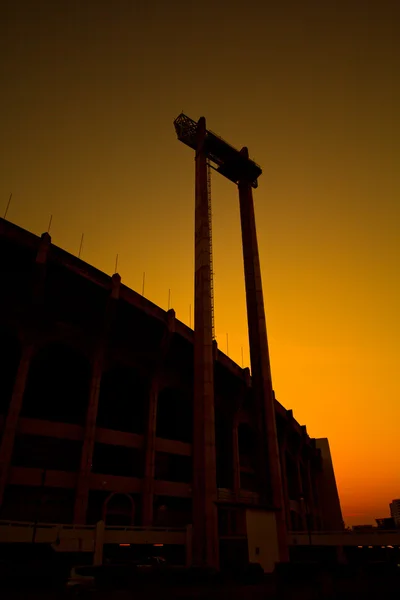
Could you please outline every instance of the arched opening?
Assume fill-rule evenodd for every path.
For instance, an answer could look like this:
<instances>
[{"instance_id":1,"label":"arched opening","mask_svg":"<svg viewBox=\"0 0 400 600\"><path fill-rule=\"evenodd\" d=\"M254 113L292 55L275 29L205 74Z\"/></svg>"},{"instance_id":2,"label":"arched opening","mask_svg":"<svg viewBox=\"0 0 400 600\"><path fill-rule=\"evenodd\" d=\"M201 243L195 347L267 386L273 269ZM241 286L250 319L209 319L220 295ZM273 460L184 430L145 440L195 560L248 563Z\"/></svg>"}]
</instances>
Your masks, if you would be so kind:
<instances>
[{"instance_id":1,"label":"arched opening","mask_svg":"<svg viewBox=\"0 0 400 600\"><path fill-rule=\"evenodd\" d=\"M41 349L32 360L29 372L23 401L22 412L23 416L67 423L84 424L86 417L90 386L91 368L87 359L69 347L59 343L53 343Z\"/></svg>"},{"instance_id":2,"label":"arched opening","mask_svg":"<svg viewBox=\"0 0 400 600\"><path fill-rule=\"evenodd\" d=\"M146 410L149 392L148 387L148 383L139 373L135 368L120 366L116 366L103 374L101 384L97 417L97 426L120 431L131 432L141 434L144 432Z\"/></svg>"},{"instance_id":3,"label":"arched opening","mask_svg":"<svg viewBox=\"0 0 400 600\"><path fill-rule=\"evenodd\" d=\"M21 353L21 349L19 341L16 335L12 333L7 329L1 327L0 332L0 414L5 419L7 415L14 388L15 380L19 364Z\"/></svg>"},{"instance_id":4,"label":"arched opening","mask_svg":"<svg viewBox=\"0 0 400 600\"><path fill-rule=\"evenodd\" d=\"M106 525L125 526L133 526L135 518L135 504L133 498L129 494L113 492L104 500L102 518Z\"/></svg>"},{"instance_id":5,"label":"arched opening","mask_svg":"<svg viewBox=\"0 0 400 600\"><path fill-rule=\"evenodd\" d=\"M171 388L165 388L158 394L157 420L156 435L162 438L190 443L192 442L192 432L193 428L192 417L192 399L190 394L184 390Z\"/></svg>"}]
</instances>

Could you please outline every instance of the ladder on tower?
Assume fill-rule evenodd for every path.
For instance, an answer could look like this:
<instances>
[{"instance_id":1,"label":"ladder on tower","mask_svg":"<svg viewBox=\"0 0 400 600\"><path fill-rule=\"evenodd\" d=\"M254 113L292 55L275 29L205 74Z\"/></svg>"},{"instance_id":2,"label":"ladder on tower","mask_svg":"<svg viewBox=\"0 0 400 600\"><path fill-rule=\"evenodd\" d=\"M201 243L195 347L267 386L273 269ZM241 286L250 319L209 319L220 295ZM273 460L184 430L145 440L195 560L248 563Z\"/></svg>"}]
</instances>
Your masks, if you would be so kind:
<instances>
[{"instance_id":1,"label":"ladder on tower","mask_svg":"<svg viewBox=\"0 0 400 600\"><path fill-rule=\"evenodd\" d=\"M214 315L214 301L213 278L213 266L212 243L212 219L211 196L211 167L209 161L207 161L207 185L208 207L208 216L209 238L209 244L210 266L210 285L211 307L211 313L212 335L213 341L215 338Z\"/></svg>"}]
</instances>

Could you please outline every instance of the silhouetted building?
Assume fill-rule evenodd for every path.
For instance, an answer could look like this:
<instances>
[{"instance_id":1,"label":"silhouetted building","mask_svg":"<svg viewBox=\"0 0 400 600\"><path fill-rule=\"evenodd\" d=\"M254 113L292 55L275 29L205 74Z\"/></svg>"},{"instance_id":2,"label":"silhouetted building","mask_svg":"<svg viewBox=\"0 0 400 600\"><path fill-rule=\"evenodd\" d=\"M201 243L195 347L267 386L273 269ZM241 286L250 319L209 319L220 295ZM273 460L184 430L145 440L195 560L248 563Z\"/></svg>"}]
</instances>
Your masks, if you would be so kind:
<instances>
[{"instance_id":1,"label":"silhouetted building","mask_svg":"<svg viewBox=\"0 0 400 600\"><path fill-rule=\"evenodd\" d=\"M394 530L396 527L394 519L391 517L389 518L384 518L376 519L376 521L378 529L387 530Z\"/></svg>"},{"instance_id":2,"label":"silhouetted building","mask_svg":"<svg viewBox=\"0 0 400 600\"><path fill-rule=\"evenodd\" d=\"M64 523L94 523L103 517L107 524L158 526L184 526L192 522L192 469L193 413L193 331L175 318L174 310L165 311L122 284L119 275L109 276L52 244L48 233L38 237L0 218L0 265L2 281L0 301L0 518L4 520ZM249 370L240 368L213 344L217 506L221 562L256 556L258 545L251 515L260 505L260 487L254 443L255 409ZM288 410L275 400L276 421L287 525L289 530L306 530L306 520L300 497L305 497L310 527L315 530L338 530L342 525L339 500L327 440L313 440Z\"/></svg>"},{"instance_id":3,"label":"silhouetted building","mask_svg":"<svg viewBox=\"0 0 400 600\"><path fill-rule=\"evenodd\" d=\"M316 440L316 447L320 450L323 466L321 476L322 481L321 488L321 501L325 507L326 520L334 530L338 531L344 528L344 524L341 509L332 460L328 439L324 438Z\"/></svg>"},{"instance_id":4,"label":"silhouetted building","mask_svg":"<svg viewBox=\"0 0 400 600\"><path fill-rule=\"evenodd\" d=\"M390 512L396 526L400 528L400 499L394 499L390 504Z\"/></svg>"}]
</instances>

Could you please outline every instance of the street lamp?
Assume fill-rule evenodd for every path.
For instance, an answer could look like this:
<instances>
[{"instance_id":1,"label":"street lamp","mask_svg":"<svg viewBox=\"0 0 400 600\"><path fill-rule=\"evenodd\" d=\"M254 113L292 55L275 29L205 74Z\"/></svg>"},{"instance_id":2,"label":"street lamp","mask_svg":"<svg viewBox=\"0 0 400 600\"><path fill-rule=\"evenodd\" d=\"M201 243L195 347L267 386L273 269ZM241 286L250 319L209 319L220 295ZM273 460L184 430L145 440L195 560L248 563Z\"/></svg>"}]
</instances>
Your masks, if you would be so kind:
<instances>
[{"instance_id":1,"label":"street lamp","mask_svg":"<svg viewBox=\"0 0 400 600\"><path fill-rule=\"evenodd\" d=\"M309 510L307 500L304 496L300 496L300 501L303 508L303 515L304 513L304 507L305 509L306 524L308 535L309 543L310 547L312 545L311 532L310 521L309 516Z\"/></svg>"}]
</instances>

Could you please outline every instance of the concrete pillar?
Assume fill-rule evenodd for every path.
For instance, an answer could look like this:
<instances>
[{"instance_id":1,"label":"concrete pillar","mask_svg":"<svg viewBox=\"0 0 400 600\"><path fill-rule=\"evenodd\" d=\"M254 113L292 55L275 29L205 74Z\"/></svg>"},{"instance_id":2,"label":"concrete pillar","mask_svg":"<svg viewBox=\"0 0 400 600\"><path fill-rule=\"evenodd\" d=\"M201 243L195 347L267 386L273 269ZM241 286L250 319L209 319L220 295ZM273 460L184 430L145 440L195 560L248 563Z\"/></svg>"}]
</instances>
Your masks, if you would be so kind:
<instances>
[{"instance_id":1,"label":"concrete pillar","mask_svg":"<svg viewBox=\"0 0 400 600\"><path fill-rule=\"evenodd\" d=\"M4 427L3 435L0 448L0 508L1 506L4 492L7 481L13 449L16 430L22 405L27 378L33 353L33 344L30 340L22 350L19 367L17 373L12 397ZM43 233L40 240L36 257L32 285L32 293L31 302L28 308L28 312L29 316L28 320L29 324L33 329L37 328L40 321L40 310L43 305L45 284L46 264L51 245L51 236L47 233Z\"/></svg>"},{"instance_id":2,"label":"concrete pillar","mask_svg":"<svg viewBox=\"0 0 400 600\"><path fill-rule=\"evenodd\" d=\"M44 299L47 261L51 246L51 236L47 233L43 233L41 237L37 254L36 259L33 286L33 304L37 309L40 304L41 305Z\"/></svg>"},{"instance_id":3,"label":"concrete pillar","mask_svg":"<svg viewBox=\"0 0 400 600\"><path fill-rule=\"evenodd\" d=\"M108 337L113 321L119 294L119 289L121 280L119 274L114 274L112 278L112 287L110 296L103 323L103 329L100 335L93 364L88 407L86 419L84 438L82 450L80 467L76 489L74 511L74 523L83 524L86 522L86 517L89 489L89 485L88 481L92 466L92 460L95 441L96 423L102 373L103 363L107 347Z\"/></svg>"},{"instance_id":4,"label":"concrete pillar","mask_svg":"<svg viewBox=\"0 0 400 600\"><path fill-rule=\"evenodd\" d=\"M190 524L186 526L186 567L191 567L193 562L193 552L192 554L193 546L193 526Z\"/></svg>"},{"instance_id":5,"label":"concrete pillar","mask_svg":"<svg viewBox=\"0 0 400 600\"><path fill-rule=\"evenodd\" d=\"M197 124L197 145L195 163L195 261L194 336L194 394L193 447L193 556L194 564L215 567L219 565L218 550L217 496L216 477L215 432L214 397L214 374L212 318L211 230L209 220L208 185L205 143L206 137L206 124L203 116Z\"/></svg>"},{"instance_id":6,"label":"concrete pillar","mask_svg":"<svg viewBox=\"0 0 400 600\"><path fill-rule=\"evenodd\" d=\"M104 536L105 532L105 524L103 520L100 520L96 525L94 545L93 565L97 566L102 565L103 559Z\"/></svg>"},{"instance_id":7,"label":"concrete pillar","mask_svg":"<svg viewBox=\"0 0 400 600\"><path fill-rule=\"evenodd\" d=\"M5 488L7 484L17 427L30 366L33 353L33 344L28 344L22 348L22 352L14 386L13 393L4 427L0 450L0 508L3 499Z\"/></svg>"},{"instance_id":8,"label":"concrete pillar","mask_svg":"<svg viewBox=\"0 0 400 600\"><path fill-rule=\"evenodd\" d=\"M271 375L261 275L251 183L243 179L238 185L240 206L247 309L251 366L252 374L252 385L258 418L259 428L258 435L260 475L262 486L262 497L264 502L272 504L276 512L277 531L280 560L287 561L289 557L288 553L287 534L280 464L275 415L275 406ZM243 148L241 154L248 159L248 148Z\"/></svg>"},{"instance_id":9,"label":"concrete pillar","mask_svg":"<svg viewBox=\"0 0 400 600\"><path fill-rule=\"evenodd\" d=\"M287 479L286 458L286 451L287 443L285 438L282 443L280 450L281 469L282 475L282 486L284 498L285 512L286 521L288 530L291 530L291 525L290 504L288 483Z\"/></svg>"},{"instance_id":10,"label":"concrete pillar","mask_svg":"<svg viewBox=\"0 0 400 600\"><path fill-rule=\"evenodd\" d=\"M102 373L102 357L98 356L93 366L89 398L89 402L86 420L85 431L79 472L75 498L74 513L74 523L79 524L85 524L88 500L89 486L88 478L92 467L92 460L94 448L98 403Z\"/></svg>"},{"instance_id":11,"label":"concrete pillar","mask_svg":"<svg viewBox=\"0 0 400 600\"><path fill-rule=\"evenodd\" d=\"M233 421L232 434L233 460L234 488L234 494L237 501L240 494L240 459L239 452L238 429L238 419L236 414Z\"/></svg>"},{"instance_id":12,"label":"concrete pillar","mask_svg":"<svg viewBox=\"0 0 400 600\"><path fill-rule=\"evenodd\" d=\"M151 527L153 523L154 481L155 461L155 449L156 431L157 411L158 389L157 384L154 382L150 391L149 404L149 409L145 442L145 469L143 485L142 506L142 524L146 527Z\"/></svg>"},{"instance_id":13,"label":"concrete pillar","mask_svg":"<svg viewBox=\"0 0 400 600\"><path fill-rule=\"evenodd\" d=\"M308 504L308 498L305 497L305 491L303 488L301 473L301 466L299 457L295 457L296 467L297 480L298 484L299 496L303 498L303 500L299 502L300 510L300 518L303 530L307 529L306 514L306 501Z\"/></svg>"},{"instance_id":14,"label":"concrete pillar","mask_svg":"<svg viewBox=\"0 0 400 600\"><path fill-rule=\"evenodd\" d=\"M317 513L314 496L312 483L311 466L311 462L309 458L306 463L307 485L308 489L307 493L309 506L309 511L312 516L313 522L313 529L316 529L316 521Z\"/></svg>"}]
</instances>

